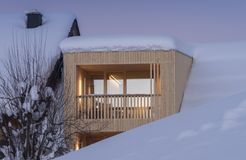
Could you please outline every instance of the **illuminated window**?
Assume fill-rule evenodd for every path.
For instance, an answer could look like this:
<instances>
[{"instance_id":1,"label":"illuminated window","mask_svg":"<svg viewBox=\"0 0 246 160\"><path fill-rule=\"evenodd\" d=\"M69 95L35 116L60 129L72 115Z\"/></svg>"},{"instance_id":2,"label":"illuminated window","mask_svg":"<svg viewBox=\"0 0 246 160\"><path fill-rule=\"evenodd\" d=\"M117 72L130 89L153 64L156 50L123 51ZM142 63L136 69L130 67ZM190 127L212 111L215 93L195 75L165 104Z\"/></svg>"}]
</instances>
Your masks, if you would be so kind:
<instances>
[{"instance_id":1,"label":"illuminated window","mask_svg":"<svg viewBox=\"0 0 246 160\"><path fill-rule=\"evenodd\" d=\"M123 80L124 78L124 74L122 73L108 73L107 76L107 94L122 94L124 93L123 88L124 90L124 84Z\"/></svg>"}]
</instances>

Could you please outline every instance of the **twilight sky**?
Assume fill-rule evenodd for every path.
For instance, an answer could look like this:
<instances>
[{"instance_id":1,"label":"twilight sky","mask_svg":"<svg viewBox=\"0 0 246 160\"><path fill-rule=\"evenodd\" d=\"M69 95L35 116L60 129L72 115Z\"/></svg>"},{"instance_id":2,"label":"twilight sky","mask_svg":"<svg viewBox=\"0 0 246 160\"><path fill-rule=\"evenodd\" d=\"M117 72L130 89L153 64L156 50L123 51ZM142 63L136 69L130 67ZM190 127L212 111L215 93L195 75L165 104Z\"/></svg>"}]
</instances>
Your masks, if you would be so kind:
<instances>
[{"instance_id":1,"label":"twilight sky","mask_svg":"<svg viewBox=\"0 0 246 160\"><path fill-rule=\"evenodd\" d=\"M37 9L41 11L49 11L56 12L58 11L75 13L78 19L82 35L115 34L150 34L171 35L187 42L208 42L237 41L246 40L246 0L0 0L0 13L13 12L24 12L33 9Z\"/></svg>"}]
</instances>

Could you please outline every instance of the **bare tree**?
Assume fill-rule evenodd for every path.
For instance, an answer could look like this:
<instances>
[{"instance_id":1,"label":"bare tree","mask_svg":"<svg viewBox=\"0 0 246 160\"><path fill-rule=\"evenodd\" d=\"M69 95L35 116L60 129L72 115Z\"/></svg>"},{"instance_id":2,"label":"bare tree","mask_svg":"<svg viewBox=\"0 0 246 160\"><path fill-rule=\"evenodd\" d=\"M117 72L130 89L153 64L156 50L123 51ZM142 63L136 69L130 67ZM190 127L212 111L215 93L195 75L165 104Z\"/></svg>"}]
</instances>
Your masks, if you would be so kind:
<instances>
[{"instance_id":1,"label":"bare tree","mask_svg":"<svg viewBox=\"0 0 246 160\"><path fill-rule=\"evenodd\" d=\"M45 48L46 48L45 43L41 38L30 44L28 40L22 41L21 44L14 42L13 45L9 51L9 59L2 63L4 64L5 72L1 72L0 79L0 140L0 153L9 159L49 159L63 154L69 151L68 147L66 146L65 141L70 138L75 134L83 132L87 132L88 126L95 122L86 123L81 119L77 119L73 113L68 111L64 111L64 106L69 104L69 99L72 98L68 96L64 99L64 90L62 80L60 82L56 79L51 77L53 72L54 65L49 65L48 61L44 58ZM65 136L64 131L64 125L68 125L74 130ZM103 123L98 129L105 127ZM70 92L68 88L65 88L66 92ZM67 112L65 117L63 112Z\"/></svg>"}]
</instances>

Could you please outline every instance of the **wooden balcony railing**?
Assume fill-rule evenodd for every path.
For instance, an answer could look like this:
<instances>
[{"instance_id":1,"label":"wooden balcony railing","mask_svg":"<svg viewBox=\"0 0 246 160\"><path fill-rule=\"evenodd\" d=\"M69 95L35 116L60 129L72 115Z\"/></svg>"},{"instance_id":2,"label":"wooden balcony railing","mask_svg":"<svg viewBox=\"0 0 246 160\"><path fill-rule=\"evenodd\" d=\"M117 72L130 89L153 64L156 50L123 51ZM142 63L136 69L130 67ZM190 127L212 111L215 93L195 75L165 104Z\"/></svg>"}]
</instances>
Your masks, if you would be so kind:
<instances>
[{"instance_id":1,"label":"wooden balcony railing","mask_svg":"<svg viewBox=\"0 0 246 160\"><path fill-rule=\"evenodd\" d=\"M152 117L152 105L151 100L153 96L154 95L146 94L130 94L126 95L88 95L78 96L77 99L76 114L77 118L90 119L148 119Z\"/></svg>"}]
</instances>

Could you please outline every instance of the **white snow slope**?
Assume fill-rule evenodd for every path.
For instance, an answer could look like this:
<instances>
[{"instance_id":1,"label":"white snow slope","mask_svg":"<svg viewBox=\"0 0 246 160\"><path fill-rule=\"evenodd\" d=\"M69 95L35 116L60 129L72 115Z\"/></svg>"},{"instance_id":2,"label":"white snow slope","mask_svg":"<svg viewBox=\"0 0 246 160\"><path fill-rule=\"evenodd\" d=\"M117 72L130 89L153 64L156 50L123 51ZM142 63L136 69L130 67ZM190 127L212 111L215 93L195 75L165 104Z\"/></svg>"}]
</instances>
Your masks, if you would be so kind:
<instances>
[{"instance_id":1,"label":"white snow slope","mask_svg":"<svg viewBox=\"0 0 246 160\"><path fill-rule=\"evenodd\" d=\"M245 147L246 149L246 92L222 100L198 107L188 111L185 111L175 115L135 129L105 140L77 151L70 153L60 158L60 160L65 160L69 159L78 160L82 159L87 160L244 160L246 156Z\"/></svg>"},{"instance_id":2,"label":"white snow slope","mask_svg":"<svg viewBox=\"0 0 246 160\"><path fill-rule=\"evenodd\" d=\"M114 160L209 160L233 160L244 160L246 156L244 149L246 145L246 76L245 72L246 64L244 61L246 60L246 42L238 43L214 44L199 45L195 48L194 55L194 63L188 83L185 94L182 108L182 112L177 114L129 131L97 143L77 151L68 154L60 158L60 160L71 159L77 159Z\"/></svg>"},{"instance_id":3,"label":"white snow slope","mask_svg":"<svg viewBox=\"0 0 246 160\"><path fill-rule=\"evenodd\" d=\"M212 44L198 45L195 47L193 55L194 61L191 72L185 92L182 106L182 110L184 110L195 107L199 105L230 96L231 95L245 91L246 91L246 42L236 42L234 43L224 43Z\"/></svg>"}]
</instances>

